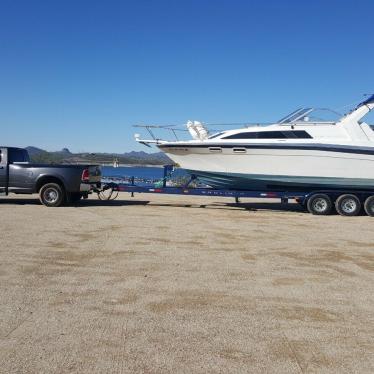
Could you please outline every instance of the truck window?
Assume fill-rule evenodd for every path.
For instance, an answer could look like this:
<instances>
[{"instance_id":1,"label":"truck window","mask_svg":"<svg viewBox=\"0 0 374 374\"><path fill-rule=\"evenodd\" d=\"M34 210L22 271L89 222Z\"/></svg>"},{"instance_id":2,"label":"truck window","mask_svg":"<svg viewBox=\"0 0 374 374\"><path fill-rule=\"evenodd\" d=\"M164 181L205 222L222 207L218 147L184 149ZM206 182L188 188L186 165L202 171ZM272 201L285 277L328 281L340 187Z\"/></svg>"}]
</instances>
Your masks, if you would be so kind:
<instances>
[{"instance_id":1,"label":"truck window","mask_svg":"<svg viewBox=\"0 0 374 374\"><path fill-rule=\"evenodd\" d=\"M27 151L22 149L11 149L11 147L8 151L8 159L10 164L20 162L29 162L29 156Z\"/></svg>"}]
</instances>

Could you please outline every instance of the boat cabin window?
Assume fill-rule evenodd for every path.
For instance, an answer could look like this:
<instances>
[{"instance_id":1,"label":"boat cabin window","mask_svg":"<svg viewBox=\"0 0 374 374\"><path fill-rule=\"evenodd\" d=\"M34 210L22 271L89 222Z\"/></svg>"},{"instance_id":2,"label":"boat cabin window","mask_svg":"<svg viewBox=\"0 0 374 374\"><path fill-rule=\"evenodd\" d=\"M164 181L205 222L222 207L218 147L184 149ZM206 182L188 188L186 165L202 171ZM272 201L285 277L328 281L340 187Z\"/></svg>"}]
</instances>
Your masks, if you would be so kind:
<instances>
[{"instance_id":1,"label":"boat cabin window","mask_svg":"<svg viewBox=\"0 0 374 374\"><path fill-rule=\"evenodd\" d=\"M283 132L286 133L287 137L288 138L292 138L309 139L313 137L307 132L303 130L297 130L295 131L287 131Z\"/></svg>"},{"instance_id":2,"label":"boat cabin window","mask_svg":"<svg viewBox=\"0 0 374 374\"><path fill-rule=\"evenodd\" d=\"M257 138L260 139L278 139L287 138L286 134L282 133L284 132L276 131L267 131L265 132L258 132L257 134Z\"/></svg>"},{"instance_id":3,"label":"boat cabin window","mask_svg":"<svg viewBox=\"0 0 374 374\"><path fill-rule=\"evenodd\" d=\"M309 139L313 137L310 134L303 130L297 130L295 131L272 131L250 132L244 132L230 135L222 139L284 139L288 138Z\"/></svg>"}]
</instances>

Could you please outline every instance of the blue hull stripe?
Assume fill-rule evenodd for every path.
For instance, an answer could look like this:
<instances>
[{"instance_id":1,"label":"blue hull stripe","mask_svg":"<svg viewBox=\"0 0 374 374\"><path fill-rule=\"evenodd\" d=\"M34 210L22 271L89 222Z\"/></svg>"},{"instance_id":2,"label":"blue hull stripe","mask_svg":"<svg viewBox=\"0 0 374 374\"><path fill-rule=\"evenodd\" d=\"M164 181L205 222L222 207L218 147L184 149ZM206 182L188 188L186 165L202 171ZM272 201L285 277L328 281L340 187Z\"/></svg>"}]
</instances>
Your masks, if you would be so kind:
<instances>
[{"instance_id":1,"label":"blue hull stripe","mask_svg":"<svg viewBox=\"0 0 374 374\"><path fill-rule=\"evenodd\" d=\"M282 190L286 187L288 190L337 189L347 188L359 190L374 190L374 179L346 178L322 177L293 176L275 175L240 174L232 173L204 172L206 171L187 170L188 172L197 176L200 181L215 188L225 189L246 190Z\"/></svg>"},{"instance_id":2,"label":"blue hull stripe","mask_svg":"<svg viewBox=\"0 0 374 374\"><path fill-rule=\"evenodd\" d=\"M249 149L272 149L291 150L322 151L329 152L348 153L355 154L374 155L374 148L353 146L341 146L322 144L315 144L311 145L305 144L299 144L295 145L287 144L243 144L237 143L228 145L228 144L213 143L211 144L194 144L183 143L179 144L158 145L158 147L166 153L168 149L179 148L191 149L198 148L204 148L209 149L209 147L218 147L226 149L235 148L237 147Z\"/></svg>"}]
</instances>

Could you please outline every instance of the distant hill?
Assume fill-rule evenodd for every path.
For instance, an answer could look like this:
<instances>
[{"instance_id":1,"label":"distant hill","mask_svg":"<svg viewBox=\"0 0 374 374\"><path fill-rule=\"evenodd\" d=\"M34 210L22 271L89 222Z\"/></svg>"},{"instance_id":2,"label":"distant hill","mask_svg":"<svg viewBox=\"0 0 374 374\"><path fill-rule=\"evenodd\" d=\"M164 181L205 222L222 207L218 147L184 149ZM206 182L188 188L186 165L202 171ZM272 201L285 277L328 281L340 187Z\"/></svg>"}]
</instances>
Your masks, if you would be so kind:
<instances>
[{"instance_id":1,"label":"distant hill","mask_svg":"<svg viewBox=\"0 0 374 374\"><path fill-rule=\"evenodd\" d=\"M150 154L143 151L132 151L130 152L122 154L125 156L134 157L143 158L147 158L149 155Z\"/></svg>"},{"instance_id":2,"label":"distant hill","mask_svg":"<svg viewBox=\"0 0 374 374\"><path fill-rule=\"evenodd\" d=\"M31 146L28 147L26 147L26 149L28 152L30 156L38 154L45 152L47 152L39 148Z\"/></svg>"},{"instance_id":3,"label":"distant hill","mask_svg":"<svg viewBox=\"0 0 374 374\"><path fill-rule=\"evenodd\" d=\"M121 154L113 153L71 153L68 148L63 148L61 151L51 152L33 146L25 147L29 153L31 160L38 163L87 163L112 164L116 159L121 164L144 165L158 165L171 164L173 163L163 152L147 153L143 151L132 151Z\"/></svg>"}]
</instances>

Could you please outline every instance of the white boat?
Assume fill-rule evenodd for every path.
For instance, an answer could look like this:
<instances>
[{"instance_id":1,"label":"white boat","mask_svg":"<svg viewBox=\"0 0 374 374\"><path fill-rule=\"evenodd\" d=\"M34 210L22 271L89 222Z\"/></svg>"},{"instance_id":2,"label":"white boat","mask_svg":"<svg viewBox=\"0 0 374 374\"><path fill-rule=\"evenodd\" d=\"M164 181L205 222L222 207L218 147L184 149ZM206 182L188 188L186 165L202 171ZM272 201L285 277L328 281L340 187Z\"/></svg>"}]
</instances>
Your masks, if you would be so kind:
<instances>
[{"instance_id":1,"label":"white boat","mask_svg":"<svg viewBox=\"0 0 374 374\"><path fill-rule=\"evenodd\" d=\"M137 135L137 141L148 144L153 143L174 161L204 183L216 188L251 190L296 190L339 189L374 190L374 132L370 125L361 120L374 108L374 94L350 112L335 121L313 120L313 108L299 109L276 123L266 126L253 126L232 130L223 131L209 136L208 131L200 122L190 122L186 125L194 139L187 141L143 140Z\"/></svg>"},{"instance_id":2,"label":"white boat","mask_svg":"<svg viewBox=\"0 0 374 374\"><path fill-rule=\"evenodd\" d=\"M113 161L113 166L114 168L118 168L120 166L119 163L118 159L116 157Z\"/></svg>"}]
</instances>

